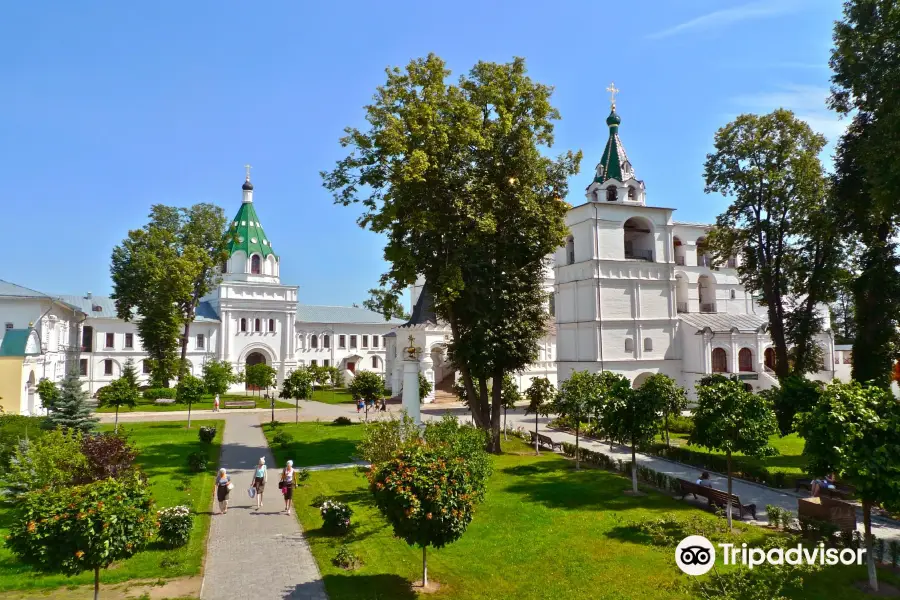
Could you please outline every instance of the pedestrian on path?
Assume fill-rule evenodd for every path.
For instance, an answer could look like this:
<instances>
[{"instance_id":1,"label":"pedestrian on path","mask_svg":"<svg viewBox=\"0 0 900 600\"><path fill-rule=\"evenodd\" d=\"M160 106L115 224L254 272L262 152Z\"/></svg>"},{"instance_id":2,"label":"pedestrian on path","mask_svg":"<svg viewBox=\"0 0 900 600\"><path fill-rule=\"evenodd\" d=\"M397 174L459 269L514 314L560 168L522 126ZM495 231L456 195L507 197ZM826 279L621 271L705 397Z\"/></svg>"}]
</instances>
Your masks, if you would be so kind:
<instances>
[{"instance_id":1,"label":"pedestrian on path","mask_svg":"<svg viewBox=\"0 0 900 600\"><path fill-rule=\"evenodd\" d=\"M234 486L231 482L231 477L227 473L225 468L220 468L216 480L215 491L216 489L216 496L219 506L219 511L223 514L227 514L229 494L231 490Z\"/></svg>"},{"instance_id":2,"label":"pedestrian on path","mask_svg":"<svg viewBox=\"0 0 900 600\"><path fill-rule=\"evenodd\" d=\"M215 396L214 401L214 405L213 412L219 412L220 398L218 392Z\"/></svg>"},{"instance_id":3,"label":"pedestrian on path","mask_svg":"<svg viewBox=\"0 0 900 600\"><path fill-rule=\"evenodd\" d=\"M381 412L385 412L387 409L386 403L386 399L383 399L381 405L381 409L380 407Z\"/></svg>"},{"instance_id":4,"label":"pedestrian on path","mask_svg":"<svg viewBox=\"0 0 900 600\"><path fill-rule=\"evenodd\" d=\"M286 514L290 514L292 503L293 491L295 484L295 473L292 460L288 460L281 474L281 478L279 486L282 490L285 504L284 511Z\"/></svg>"},{"instance_id":5,"label":"pedestrian on path","mask_svg":"<svg viewBox=\"0 0 900 600\"><path fill-rule=\"evenodd\" d=\"M260 457L259 461L254 473L254 478L251 487L255 489L256 505L257 510L261 509L263 505L263 494L267 480L267 468L265 462L265 457Z\"/></svg>"},{"instance_id":6,"label":"pedestrian on path","mask_svg":"<svg viewBox=\"0 0 900 600\"><path fill-rule=\"evenodd\" d=\"M360 400L357 400L357 413L360 413L364 406L364 403L362 399L358 399Z\"/></svg>"}]
</instances>

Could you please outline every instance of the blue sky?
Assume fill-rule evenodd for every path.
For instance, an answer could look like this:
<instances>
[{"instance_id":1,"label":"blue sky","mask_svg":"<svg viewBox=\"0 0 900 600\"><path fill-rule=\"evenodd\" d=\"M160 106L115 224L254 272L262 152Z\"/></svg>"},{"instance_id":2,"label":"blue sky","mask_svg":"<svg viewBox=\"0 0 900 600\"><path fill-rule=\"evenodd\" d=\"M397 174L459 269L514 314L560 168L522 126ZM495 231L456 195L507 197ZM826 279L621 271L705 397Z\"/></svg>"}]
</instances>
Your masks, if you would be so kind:
<instances>
[{"instance_id":1,"label":"blue sky","mask_svg":"<svg viewBox=\"0 0 900 600\"><path fill-rule=\"evenodd\" d=\"M268 236L282 259L282 282L300 286L301 303L346 304L363 300L384 269L383 239L356 226L357 209L333 205L317 174L344 155L337 141L346 125L363 125L363 108L384 78L384 69L435 51L457 75L479 60L502 61L525 56L532 78L556 87L553 102L561 112L553 154L572 148L584 150L583 172L571 180L570 202L579 202L607 138L608 86L612 80L619 89L620 134L639 178L646 182L649 204L676 207L678 221L712 221L725 204L724 198L703 194L702 164L717 129L741 112L766 112L780 106L790 108L833 141L844 126L825 106L832 22L840 16L840 0L669 0L524 2L483 0L359 2L163 2L152 3L94 2L11 3L4 7L5 34L0 39L0 71L5 85L0 100L0 163L3 171L4 245L7 250L0 277L50 293L111 292L108 267L111 248L132 229L144 224L150 204L217 203L231 216L239 209L245 163L252 163L256 208Z\"/></svg>"}]
</instances>

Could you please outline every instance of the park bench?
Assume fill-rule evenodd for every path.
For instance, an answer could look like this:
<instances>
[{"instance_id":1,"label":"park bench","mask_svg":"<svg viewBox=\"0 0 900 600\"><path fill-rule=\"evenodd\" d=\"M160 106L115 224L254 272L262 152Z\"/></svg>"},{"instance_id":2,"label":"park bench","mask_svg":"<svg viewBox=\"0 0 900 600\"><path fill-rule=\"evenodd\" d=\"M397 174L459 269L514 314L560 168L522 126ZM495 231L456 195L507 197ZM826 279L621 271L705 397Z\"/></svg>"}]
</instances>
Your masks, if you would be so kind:
<instances>
[{"instance_id":1,"label":"park bench","mask_svg":"<svg viewBox=\"0 0 900 600\"><path fill-rule=\"evenodd\" d=\"M224 409L239 408L256 408L256 402L252 400L244 400L242 401L225 401L223 405Z\"/></svg>"},{"instance_id":2,"label":"park bench","mask_svg":"<svg viewBox=\"0 0 900 600\"><path fill-rule=\"evenodd\" d=\"M561 442L557 442L553 441L550 437L542 434L538 434L537 438L540 445L551 450L561 450L563 446Z\"/></svg>"},{"instance_id":3,"label":"park bench","mask_svg":"<svg viewBox=\"0 0 900 600\"><path fill-rule=\"evenodd\" d=\"M175 403L175 399L159 398L154 401L155 406L156 405L171 405Z\"/></svg>"},{"instance_id":4,"label":"park bench","mask_svg":"<svg viewBox=\"0 0 900 600\"><path fill-rule=\"evenodd\" d=\"M721 507L726 507L730 501L733 506L738 509L739 518L743 519L744 510L748 512L756 519L756 508L755 504L742 504L738 496L719 490L710 487L698 485L694 482L681 479L677 479L682 495L682 500L690 493L696 498L699 496L707 499L710 506Z\"/></svg>"},{"instance_id":5,"label":"park bench","mask_svg":"<svg viewBox=\"0 0 900 600\"><path fill-rule=\"evenodd\" d=\"M835 485L835 489L821 488L820 496L823 493L827 493L828 497L846 500L854 496L856 492L855 488L848 484L836 482ZM801 488L811 492L812 485L810 478L795 479L795 492L799 492Z\"/></svg>"}]
</instances>

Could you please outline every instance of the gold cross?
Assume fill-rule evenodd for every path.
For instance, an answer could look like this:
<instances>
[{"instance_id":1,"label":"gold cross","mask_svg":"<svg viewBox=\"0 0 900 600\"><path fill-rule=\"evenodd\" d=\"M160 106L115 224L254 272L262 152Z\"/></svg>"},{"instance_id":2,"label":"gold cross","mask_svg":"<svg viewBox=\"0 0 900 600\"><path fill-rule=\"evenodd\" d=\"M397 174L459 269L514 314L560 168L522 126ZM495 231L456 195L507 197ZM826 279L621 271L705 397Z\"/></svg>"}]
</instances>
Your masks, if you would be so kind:
<instances>
[{"instance_id":1,"label":"gold cross","mask_svg":"<svg viewBox=\"0 0 900 600\"><path fill-rule=\"evenodd\" d=\"M246 180L249 181L250 181L250 172L251 168L252 168L250 164L246 164L248 165L245 165L246 173Z\"/></svg>"},{"instance_id":2,"label":"gold cross","mask_svg":"<svg viewBox=\"0 0 900 600\"><path fill-rule=\"evenodd\" d=\"M615 87L614 83L611 83L609 87L606 88L606 91L610 92L611 96L611 104L614 108L615 106L615 95L621 91Z\"/></svg>"}]
</instances>

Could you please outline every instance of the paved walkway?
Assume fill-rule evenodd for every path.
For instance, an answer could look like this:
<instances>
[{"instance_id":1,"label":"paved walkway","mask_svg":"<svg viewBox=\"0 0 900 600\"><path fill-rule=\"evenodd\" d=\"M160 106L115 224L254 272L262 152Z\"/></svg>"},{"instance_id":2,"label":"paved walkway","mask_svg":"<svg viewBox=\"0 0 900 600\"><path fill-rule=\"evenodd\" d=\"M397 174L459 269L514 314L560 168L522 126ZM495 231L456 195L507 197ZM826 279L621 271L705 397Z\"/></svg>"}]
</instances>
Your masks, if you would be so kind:
<instances>
[{"instance_id":1,"label":"paved walkway","mask_svg":"<svg viewBox=\"0 0 900 600\"><path fill-rule=\"evenodd\" d=\"M221 465L228 469L236 488L230 494L228 515L213 515L209 537L201 598L205 600L249 600L272 599L327 600L325 589L317 566L295 515L287 515L281 512L283 501L277 487L278 473L274 460L260 427L260 414L228 414L221 455ZM249 498L246 491L250 484L253 469L262 455L271 469L264 499L264 509L255 511L255 501Z\"/></svg>"}]
</instances>

